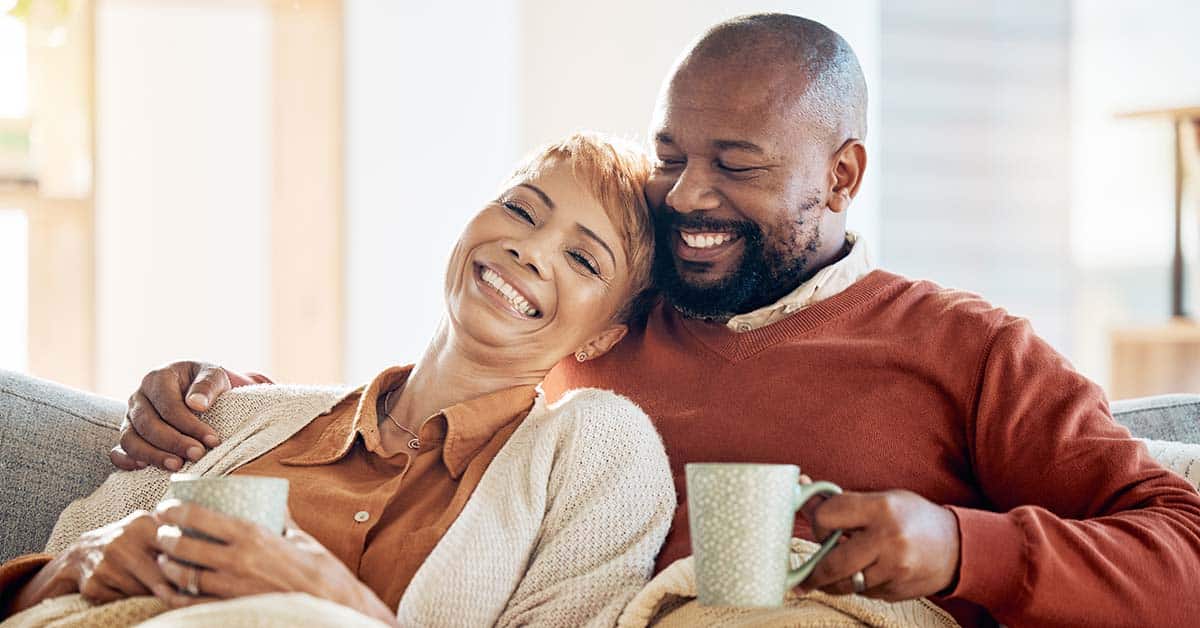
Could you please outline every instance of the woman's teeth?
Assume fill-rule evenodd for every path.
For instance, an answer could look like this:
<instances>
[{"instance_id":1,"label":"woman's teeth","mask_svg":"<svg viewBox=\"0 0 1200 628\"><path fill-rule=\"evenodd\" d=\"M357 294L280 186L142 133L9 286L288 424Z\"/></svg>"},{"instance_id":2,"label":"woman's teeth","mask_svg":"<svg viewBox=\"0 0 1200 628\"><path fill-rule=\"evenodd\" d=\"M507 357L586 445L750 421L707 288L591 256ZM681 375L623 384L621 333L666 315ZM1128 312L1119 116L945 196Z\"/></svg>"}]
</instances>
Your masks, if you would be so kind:
<instances>
[{"instance_id":1,"label":"woman's teeth","mask_svg":"<svg viewBox=\"0 0 1200 628\"><path fill-rule=\"evenodd\" d=\"M526 316L535 317L539 314L518 291L509 284L497 273L486 267L482 269L481 277L485 283L492 287L499 293L506 298L516 311Z\"/></svg>"},{"instance_id":2,"label":"woman's teeth","mask_svg":"<svg viewBox=\"0 0 1200 628\"><path fill-rule=\"evenodd\" d=\"M691 248L703 249L718 246L726 243L734 239L734 235L729 233L701 233L695 234L680 231L680 236L686 245Z\"/></svg>"}]
</instances>

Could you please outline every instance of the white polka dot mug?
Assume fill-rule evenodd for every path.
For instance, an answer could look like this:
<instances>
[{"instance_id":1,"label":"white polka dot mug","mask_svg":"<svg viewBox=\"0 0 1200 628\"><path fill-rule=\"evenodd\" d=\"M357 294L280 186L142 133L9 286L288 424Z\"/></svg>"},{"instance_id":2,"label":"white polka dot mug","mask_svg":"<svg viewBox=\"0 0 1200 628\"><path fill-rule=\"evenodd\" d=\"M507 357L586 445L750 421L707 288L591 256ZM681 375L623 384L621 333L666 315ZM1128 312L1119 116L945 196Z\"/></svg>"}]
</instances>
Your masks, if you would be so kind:
<instances>
[{"instance_id":1,"label":"white polka dot mug","mask_svg":"<svg viewBox=\"0 0 1200 628\"><path fill-rule=\"evenodd\" d=\"M782 605L787 591L802 582L836 543L843 531L835 530L812 557L795 569L789 569L790 545L796 513L812 496L840 494L841 488L831 482L799 483L799 467L792 465L722 463L695 463L686 465L688 510L699 603L711 606L777 607Z\"/></svg>"},{"instance_id":2,"label":"white polka dot mug","mask_svg":"<svg viewBox=\"0 0 1200 628\"><path fill-rule=\"evenodd\" d=\"M195 474L172 474L165 498L195 503L206 508L261 525L278 534L282 534L286 521L289 481L281 478L245 475L214 477L200 477Z\"/></svg>"}]
</instances>

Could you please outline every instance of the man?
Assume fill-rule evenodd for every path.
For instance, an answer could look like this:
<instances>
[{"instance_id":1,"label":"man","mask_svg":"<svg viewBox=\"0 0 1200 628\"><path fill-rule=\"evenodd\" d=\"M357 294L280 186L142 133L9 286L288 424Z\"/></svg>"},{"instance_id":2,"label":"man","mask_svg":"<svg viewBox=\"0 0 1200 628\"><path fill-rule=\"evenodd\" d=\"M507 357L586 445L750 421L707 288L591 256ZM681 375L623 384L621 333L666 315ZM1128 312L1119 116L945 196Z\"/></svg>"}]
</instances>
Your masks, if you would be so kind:
<instances>
[{"instance_id":1,"label":"man","mask_svg":"<svg viewBox=\"0 0 1200 628\"><path fill-rule=\"evenodd\" d=\"M610 388L631 397L653 417L667 447L682 504L659 567L690 553L683 466L692 461L793 462L814 478L833 480L848 490L815 509L814 528L845 528L849 539L832 552L803 586L893 600L929 596L964 624L1183 625L1200 615L1200 596L1183 592L1200 570L1200 497L1186 482L1154 463L1139 444L1112 421L1103 393L1035 335L1028 323L969 295L871 269L863 241L845 230L845 216L865 174L866 87L856 57L843 39L815 21L771 13L735 19L715 26L677 63L658 98L651 130L658 162L646 190L657 224L656 284L665 297L641 327L605 358L562 365L544 385L551 397L577 385ZM217 368L183 362L150 375L130 403L131 423L112 459L123 469L152 462L178 468L180 457L199 457L206 429L188 408L203 410L221 391L250 380Z\"/></svg>"}]
</instances>

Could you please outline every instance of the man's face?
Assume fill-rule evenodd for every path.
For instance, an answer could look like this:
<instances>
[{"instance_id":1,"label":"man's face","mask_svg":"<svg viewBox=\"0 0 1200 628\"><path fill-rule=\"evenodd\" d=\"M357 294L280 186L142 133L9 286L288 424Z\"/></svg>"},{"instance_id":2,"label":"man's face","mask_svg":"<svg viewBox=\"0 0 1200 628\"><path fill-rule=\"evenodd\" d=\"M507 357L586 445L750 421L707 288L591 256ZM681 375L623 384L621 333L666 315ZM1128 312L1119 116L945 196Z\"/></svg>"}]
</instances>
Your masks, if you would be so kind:
<instances>
[{"instance_id":1,"label":"man's face","mask_svg":"<svg viewBox=\"0 0 1200 628\"><path fill-rule=\"evenodd\" d=\"M651 129L657 160L645 190L655 218L657 242L654 281L675 306L689 316L723 319L770 304L791 291L809 274L821 242L821 222L826 210L831 152L828 134L802 117L794 96L802 86L783 86L767 73L707 64L689 64L677 72L658 101Z\"/></svg>"}]
</instances>

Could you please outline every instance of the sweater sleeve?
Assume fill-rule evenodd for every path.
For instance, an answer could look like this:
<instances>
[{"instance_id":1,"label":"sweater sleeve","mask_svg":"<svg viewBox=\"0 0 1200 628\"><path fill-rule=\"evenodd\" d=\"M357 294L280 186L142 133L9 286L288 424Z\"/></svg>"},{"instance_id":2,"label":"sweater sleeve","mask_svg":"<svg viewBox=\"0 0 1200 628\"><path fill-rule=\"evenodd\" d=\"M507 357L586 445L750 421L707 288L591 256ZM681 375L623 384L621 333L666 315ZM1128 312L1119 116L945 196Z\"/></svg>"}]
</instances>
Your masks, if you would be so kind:
<instances>
[{"instance_id":1,"label":"sweater sleeve","mask_svg":"<svg viewBox=\"0 0 1200 628\"><path fill-rule=\"evenodd\" d=\"M1034 334L1027 321L1009 317L997 328L980 370L974 421L967 432L976 479L992 507L987 510L951 507L959 522L961 546L959 579L950 595L982 605L1000 622L1012 625L1190 625L1200 614L1200 597L1194 593L1195 577L1200 571L1200 496L1187 481L1153 461L1144 446L1113 420L1103 392Z\"/></svg>"},{"instance_id":2,"label":"sweater sleeve","mask_svg":"<svg viewBox=\"0 0 1200 628\"><path fill-rule=\"evenodd\" d=\"M54 558L49 554L31 554L17 557L0 565L0 619L7 617L9 606L13 601L20 589L27 583L47 564Z\"/></svg>"},{"instance_id":3,"label":"sweater sleeve","mask_svg":"<svg viewBox=\"0 0 1200 628\"><path fill-rule=\"evenodd\" d=\"M563 432L549 478L547 509L541 532L524 575L496 626L613 626L626 605L651 577L654 560L669 527L675 507L675 495L669 467L661 441L645 414L630 402L611 393L596 391L574 391L572 427Z\"/></svg>"}]
</instances>

